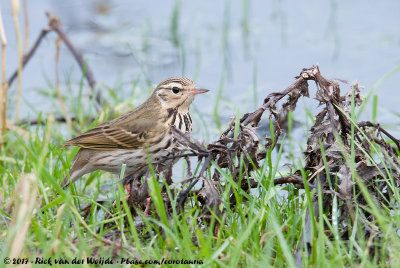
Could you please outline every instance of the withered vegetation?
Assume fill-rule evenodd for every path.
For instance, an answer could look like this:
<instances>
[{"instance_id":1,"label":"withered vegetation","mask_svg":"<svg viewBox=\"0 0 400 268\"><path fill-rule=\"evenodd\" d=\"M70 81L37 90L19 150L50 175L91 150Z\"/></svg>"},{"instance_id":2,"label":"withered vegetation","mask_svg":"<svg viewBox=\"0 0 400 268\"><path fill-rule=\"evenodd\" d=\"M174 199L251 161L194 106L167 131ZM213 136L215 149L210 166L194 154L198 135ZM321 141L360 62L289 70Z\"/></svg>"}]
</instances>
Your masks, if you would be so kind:
<instances>
[{"instance_id":1,"label":"withered vegetation","mask_svg":"<svg viewBox=\"0 0 400 268\"><path fill-rule=\"evenodd\" d=\"M341 239L349 239L349 226L361 223L365 236L378 239L381 231L369 227L377 220L372 212L373 206L380 207L383 203L385 207L391 209L397 206L394 196L398 189L391 189L385 181L388 177L394 179L394 186L398 187L400 182L399 163L400 141L394 137L377 123L352 121L351 111L363 101L358 84L352 84L346 94L341 94L339 83L344 81L326 79L321 74L317 65L311 68L303 69L292 85L283 91L269 94L264 100L263 105L252 113L247 113L239 120L236 135L234 117L218 140L205 146L190 140L177 130L174 131L177 139L191 152L183 155L176 152L176 158L192 156L197 156L202 163L202 168L197 176L193 178L188 168L188 179L182 183L191 185L178 193L177 209L182 213L185 208L184 204L190 195L195 196L202 208L201 218L208 219L214 214L222 215L224 206L236 207L236 199L232 188L230 192L229 202L223 202L221 194L228 183L224 180L219 168L209 169L209 176L204 175L212 160L222 169L226 169L233 177L234 182L249 194L251 188L257 188L260 183L268 184L269 182L257 181L252 178L252 172L259 169L268 154L279 143L282 132L281 117L291 111L295 111L297 102L303 97L309 97L309 82L314 82L316 86L315 98L319 103L321 108L310 131L307 141L307 147L303 154L305 165L288 176L274 179L273 184L292 184L299 189L303 189L312 194L312 212L308 210L306 222L310 225L312 221L311 216L318 217L318 195L322 195L324 214L332 222L332 207L337 197L338 222ZM146 182L142 183L136 178L130 176L124 179L131 187L131 194L128 203L133 208L139 207L148 212L152 204ZM267 137L265 146L261 146L256 130L264 113L268 114L266 120L274 120L274 131L272 137ZM162 193L169 216L173 212L165 186ZM303 235L304 246L311 247L309 239L310 226ZM354 212L356 208L361 209L364 216L356 222ZM192 191L193 186L201 181L200 189ZM166 182L172 182L169 171ZM347 224L349 219L353 221L352 225Z\"/></svg>"}]
</instances>

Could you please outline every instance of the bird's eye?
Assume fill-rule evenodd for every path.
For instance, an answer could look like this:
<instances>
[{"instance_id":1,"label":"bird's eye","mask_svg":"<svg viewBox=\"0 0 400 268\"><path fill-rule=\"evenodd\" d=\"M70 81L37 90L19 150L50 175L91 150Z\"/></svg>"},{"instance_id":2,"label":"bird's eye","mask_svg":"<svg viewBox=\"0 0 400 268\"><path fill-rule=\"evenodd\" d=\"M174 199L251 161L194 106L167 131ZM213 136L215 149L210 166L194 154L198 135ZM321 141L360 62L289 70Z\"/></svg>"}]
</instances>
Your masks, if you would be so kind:
<instances>
[{"instance_id":1,"label":"bird's eye","mask_svg":"<svg viewBox=\"0 0 400 268\"><path fill-rule=\"evenodd\" d=\"M173 93L178 94L180 90L178 87L173 87L172 90Z\"/></svg>"}]
</instances>

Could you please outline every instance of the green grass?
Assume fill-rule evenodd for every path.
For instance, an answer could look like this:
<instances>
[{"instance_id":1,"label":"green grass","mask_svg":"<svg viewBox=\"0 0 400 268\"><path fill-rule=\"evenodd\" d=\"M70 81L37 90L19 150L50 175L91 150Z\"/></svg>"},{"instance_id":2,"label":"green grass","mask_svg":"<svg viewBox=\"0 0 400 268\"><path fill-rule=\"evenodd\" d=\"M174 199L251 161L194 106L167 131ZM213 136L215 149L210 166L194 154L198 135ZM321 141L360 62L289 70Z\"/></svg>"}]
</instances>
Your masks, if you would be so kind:
<instances>
[{"instance_id":1,"label":"green grass","mask_svg":"<svg viewBox=\"0 0 400 268\"><path fill-rule=\"evenodd\" d=\"M122 84L111 86L100 85L98 89L107 96L108 103L98 116L96 105L84 85L84 75L77 81L71 81L73 69L67 72L63 99L70 112L77 117L71 129L55 121L52 115L42 114L40 107L35 107L26 102L33 114L42 119L45 125L23 126L21 131L9 131L4 137L4 147L0 152L0 267L5 266L5 257L28 259L34 262L38 258L52 258L53 267L56 260L65 259L74 267L86 267L87 257L113 258L114 262L123 260L201 260L204 267L296 267L300 265L306 267L400 267L399 211L388 206L397 207L400 202L400 194L392 174L385 165L382 171L382 181L393 194L394 199L380 204L371 196L355 170L355 150L361 147L353 134L358 127L354 124L372 102L372 121L376 123L379 113L378 96L373 92L400 70L400 64L385 75L369 90L365 102L357 109L353 99L351 109L351 153L343 156L343 161L348 163L353 178L367 204L355 204L355 209L347 219L350 231L347 239L341 238L340 211L343 201L332 193L332 207L324 207L321 186L299 190L290 184L275 186L273 180L289 173L285 163L292 163L291 171L300 169L303 180L307 180L308 173L304 169L304 156L294 153L296 146L303 152L310 127L315 121L314 112L305 107L306 118L296 118L296 111L288 114L288 132L281 141L289 147L280 146L279 150L267 151L267 156L260 168L250 173L244 169L243 156L234 160L240 165L238 184L229 171L212 162L205 176L211 179L211 170L219 169L224 187L221 191L223 214L217 217L214 212L209 220L201 220L202 211L199 200L192 196L187 203L183 214L176 210L177 198L166 185L172 208L171 214L166 213L161 190L165 180L157 180L153 172L149 185L153 216L145 216L144 211L138 210L135 217L124 198L126 194L119 182L125 173L123 166L119 180L104 172L92 172L65 190L59 186L69 169L77 148L66 149L61 146L65 140L140 104L151 91L151 67L150 62L152 45L153 27L149 21L142 33L140 47L128 44L132 58L137 66L141 77L132 82L129 96L123 95ZM201 138L214 141L225 127L221 115L227 107L235 117L234 137L238 136L240 113L248 111L226 100L225 84L230 77L230 60L232 52L230 38L236 34L230 1L225 1L219 33L222 64L220 79L215 91L211 91L213 106L208 116L195 102L192 106L194 124L201 129ZM195 53L194 81L199 76L202 55L207 54L201 39L197 40L194 52L181 25L182 1L176 0L173 6L166 32L179 57L181 75L190 74L190 54ZM253 60L253 76L249 91L251 110L261 104L260 98L265 97L258 82L263 70L261 63ZM240 23L244 50L249 50L249 35L251 28L250 1L242 0ZM50 75L43 73L48 88L36 90L57 108L56 90ZM373 149L373 155L363 152L372 166L383 159L382 152L374 141L369 140L363 133L365 139ZM330 176L324 149L320 142L325 173L331 190L336 190L338 177ZM275 18L280 21L282 44L286 41L286 18L279 5ZM303 123L303 144L296 144L299 138L292 135L296 119ZM258 187L247 193L237 185L251 178L259 182ZM375 231L382 231L377 239L369 240L363 231L363 223ZM308 240L313 247L309 253L302 240L305 233L309 234ZM192 159L192 168L196 176L201 166ZM233 208L229 206L230 192L237 202ZM186 176L183 170L174 174L174 179ZM373 216L373 220L365 221L366 209ZM73 266L72 262L84 259L85 264ZM302 263L296 263L296 254L303 255ZM89 210L85 219L81 209L88 206ZM312 202L315 193L319 193L315 206ZM270 131L272 141L274 130L271 120ZM312 215L310 225L306 224L308 214ZM123 200L114 206L113 200Z\"/></svg>"},{"instance_id":2,"label":"green grass","mask_svg":"<svg viewBox=\"0 0 400 268\"><path fill-rule=\"evenodd\" d=\"M7 132L5 147L1 153L0 208L0 243L1 261L13 251L16 257L27 258L34 261L36 257L73 260L92 256L113 257L114 261L125 259L157 260L168 259L202 260L204 267L234 267L240 265L248 267L263 267L267 266L296 267L296 251L299 246L304 257L302 265L319 267L330 266L398 266L400 262L399 252L400 242L397 230L400 226L398 211L391 211L382 203L378 207L354 172L354 155L342 156L350 165L355 179L367 201L371 212L377 220L369 223L371 228L379 228L382 232L379 242L366 240L361 227L362 210L356 209L353 216L355 222L348 240L339 237L338 214L339 199L333 196L332 219L328 219L320 197L317 203L318 215L311 203L312 195L321 188L300 191L291 185L273 186L273 178L279 177L284 152L282 145L275 160L271 159L274 152L268 151L266 160L260 169L250 174L245 170L240 170L241 180L252 178L260 182L259 186L250 193L245 192L237 185L228 171L221 169L213 162L213 166L221 171L222 179L226 186L222 195L224 212L220 217L214 216L207 222L198 219L202 212L197 200L192 198L187 204L185 212L182 216L175 210L176 198L168 191L172 204L172 214L168 218L161 195L162 181L157 181L153 175L149 185L152 202L153 217L147 217L140 211L138 217L133 217L124 198L125 194L120 184L110 183L110 174L96 172L84 178L91 184L79 183L66 190L61 189L59 184L68 171L71 161L76 150L65 150L61 145L65 138L60 124L53 121L49 115L44 126L27 127L29 138L25 139L13 131ZM73 102L78 119L74 124L79 130L90 127L85 113L95 104L85 105L81 91ZM308 258L301 242L307 210L311 211L312 221L311 242L313 249ZM391 176L384 172L387 185L396 194L395 202L399 202L399 194ZM83 220L80 208L91 204L89 216ZM34 178L35 182L22 198L18 196L29 183L29 178ZM228 206L230 189L234 194L237 204L234 208ZM295 155L292 160L300 169L302 165L301 155ZM357 112L353 103L351 120L355 120ZM291 141L291 122L289 132L283 142ZM123 202L112 206L112 201L122 198ZM139 219L143 222L142 228L135 227ZM113 95L115 103L124 96ZM353 138L352 153L358 142ZM377 112L377 102L374 101L374 116ZM106 199L104 203L97 203L97 198ZM290 122L297 118L291 113ZM111 210L113 216L105 217ZM336 178L329 178L333 185ZM217 109L213 119L217 120ZM324 158L325 170L328 162ZM380 150L375 146L377 156ZM307 178L303 169L303 179ZM23 216L17 214L25 210ZM351 128L353 136L355 126ZM308 110L308 117L313 115ZM28 226L25 233L23 226Z\"/></svg>"}]
</instances>

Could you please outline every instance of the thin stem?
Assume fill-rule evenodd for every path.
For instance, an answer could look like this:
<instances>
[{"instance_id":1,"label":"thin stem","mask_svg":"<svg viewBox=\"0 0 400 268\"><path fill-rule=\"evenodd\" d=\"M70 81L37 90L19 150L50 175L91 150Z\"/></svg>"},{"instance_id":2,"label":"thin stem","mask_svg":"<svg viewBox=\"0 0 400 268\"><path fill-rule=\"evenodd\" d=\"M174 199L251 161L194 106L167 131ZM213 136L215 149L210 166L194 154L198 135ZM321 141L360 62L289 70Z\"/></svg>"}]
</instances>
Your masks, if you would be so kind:
<instances>
[{"instance_id":1,"label":"thin stem","mask_svg":"<svg viewBox=\"0 0 400 268\"><path fill-rule=\"evenodd\" d=\"M23 4L24 20L24 41L23 50L24 54L25 54L28 48L29 42L29 17L27 4L27 0L23 0Z\"/></svg>"},{"instance_id":2,"label":"thin stem","mask_svg":"<svg viewBox=\"0 0 400 268\"><path fill-rule=\"evenodd\" d=\"M22 44L20 34L20 27L18 19L19 7L19 0L11 0L12 14L16 34L17 48L18 60L17 81L17 91L16 108L15 121L19 120L20 107L21 99L21 86L22 78L21 80L22 71L23 53L22 48Z\"/></svg>"},{"instance_id":3,"label":"thin stem","mask_svg":"<svg viewBox=\"0 0 400 268\"><path fill-rule=\"evenodd\" d=\"M7 84L5 72L6 66L6 55L5 53L6 49L7 41L4 29L2 16L1 7L0 9L0 37L2 46L1 61L2 72L1 73L2 80L1 84L0 99L0 129L1 127L0 133L0 137L1 139L3 133L6 132L6 100L8 84Z\"/></svg>"}]
</instances>

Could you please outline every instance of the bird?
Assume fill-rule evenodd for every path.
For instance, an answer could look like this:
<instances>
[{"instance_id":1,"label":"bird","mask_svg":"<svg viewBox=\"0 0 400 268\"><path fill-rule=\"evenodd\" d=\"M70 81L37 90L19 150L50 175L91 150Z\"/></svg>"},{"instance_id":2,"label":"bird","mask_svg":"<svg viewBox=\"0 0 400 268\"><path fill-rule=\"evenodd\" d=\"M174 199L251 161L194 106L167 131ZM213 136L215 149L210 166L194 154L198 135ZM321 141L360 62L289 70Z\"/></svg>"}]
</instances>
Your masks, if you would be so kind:
<instances>
[{"instance_id":1,"label":"bird","mask_svg":"<svg viewBox=\"0 0 400 268\"><path fill-rule=\"evenodd\" d=\"M182 77L171 77L159 83L148 99L138 107L125 113L114 119L98 125L74 138L64 143L64 146L76 146L80 148L72 161L72 166L68 174L64 179L61 186L66 187L84 175L97 170L102 170L119 175L123 164L126 164L125 174L139 173L143 175L148 171L148 161L154 162L168 155L172 149L180 147L172 132L174 127L183 133L191 135L192 129L192 121L189 110L190 106L196 95L208 92L209 90L197 87L192 80ZM170 163L165 162L164 168Z\"/></svg>"}]
</instances>

